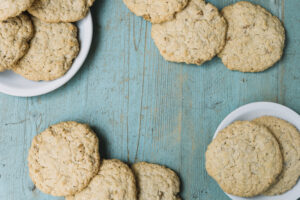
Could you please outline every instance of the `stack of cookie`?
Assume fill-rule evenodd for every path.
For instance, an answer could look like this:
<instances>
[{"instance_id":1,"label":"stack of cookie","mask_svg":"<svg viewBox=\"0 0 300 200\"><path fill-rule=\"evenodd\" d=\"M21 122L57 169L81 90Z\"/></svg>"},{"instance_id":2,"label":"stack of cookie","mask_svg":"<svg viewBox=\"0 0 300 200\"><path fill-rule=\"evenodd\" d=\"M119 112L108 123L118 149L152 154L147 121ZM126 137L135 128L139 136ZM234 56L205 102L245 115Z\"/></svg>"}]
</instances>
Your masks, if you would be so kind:
<instances>
[{"instance_id":1,"label":"stack of cookie","mask_svg":"<svg viewBox=\"0 0 300 200\"><path fill-rule=\"evenodd\" d=\"M220 14L218 10L215 6L202 0L162 0L158 1L152 0L123 0L129 9L137 15L143 17L147 20L153 23L151 34L154 41L162 56L167 60L173 62L184 62L188 64L195 64L200 65L218 55L229 69L245 72L256 72L263 71L272 66L282 57L285 38L285 31L279 19L271 14L263 8L246 1L242 1L224 8Z\"/></svg>"},{"instance_id":2,"label":"stack of cookie","mask_svg":"<svg viewBox=\"0 0 300 200\"><path fill-rule=\"evenodd\" d=\"M11 70L30 80L37 81L41 80L46 81L54 80L62 76L68 71L72 64L73 60L79 53L79 44L77 36L77 27L69 22L75 22L85 17L94 0L46 0L20 0L16 2L9 0L5 0L0 2L0 71ZM32 16L30 16L24 11L28 11Z\"/></svg>"},{"instance_id":3,"label":"stack of cookie","mask_svg":"<svg viewBox=\"0 0 300 200\"><path fill-rule=\"evenodd\" d=\"M214 178L225 192L234 195L244 197L250 197L258 195L278 195L288 191L296 184L300 174L300 133L293 125L279 118L268 116L264 116L250 121L237 121L220 131L216 137L208 147L206 154L206 168L209 175Z\"/></svg>"},{"instance_id":4,"label":"stack of cookie","mask_svg":"<svg viewBox=\"0 0 300 200\"><path fill-rule=\"evenodd\" d=\"M162 198L166 200L181 200L178 196L180 189L180 181L176 173L169 169L160 165L143 162L135 163L131 168L126 164L117 159L107 160L100 160L99 149L99 142L97 136L88 125L75 122L61 122L61 123L51 126L33 139L28 156L29 174L36 187L45 193L55 196L65 196L67 200L145 200L156 200Z\"/></svg>"}]
</instances>

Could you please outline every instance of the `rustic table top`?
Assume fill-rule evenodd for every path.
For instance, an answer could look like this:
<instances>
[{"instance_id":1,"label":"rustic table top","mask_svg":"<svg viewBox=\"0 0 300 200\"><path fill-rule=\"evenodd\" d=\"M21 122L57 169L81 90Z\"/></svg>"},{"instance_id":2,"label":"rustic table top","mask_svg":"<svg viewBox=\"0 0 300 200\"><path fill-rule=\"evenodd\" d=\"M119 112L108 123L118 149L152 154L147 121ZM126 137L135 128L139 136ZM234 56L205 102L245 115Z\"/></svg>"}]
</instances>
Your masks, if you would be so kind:
<instances>
[{"instance_id":1,"label":"rustic table top","mask_svg":"<svg viewBox=\"0 0 300 200\"><path fill-rule=\"evenodd\" d=\"M121 0L97 0L92 9L94 24L94 38L90 53L83 67L71 81L61 88L49 94L32 98L18 98L0 94L0 200L37 200L64 199L45 195L36 189L28 176L27 155L32 138L50 125L64 120L74 120L90 124L97 133L101 142L101 154L103 158L118 158L130 164L136 161L147 161L166 165L178 172L182 181L182 197L186 200L219 200L228 198L213 180L206 174L204 153L218 125L229 112L244 104L257 101L268 101L281 103L300 113L300 21L300 0L279 0L251 1L265 7L282 20L287 31L287 44L283 59L272 68L262 73L243 73L229 71L217 57L200 67L192 65L179 64L166 62L160 55L151 38L151 24L129 12ZM225 6L234 2L234 0L208 0L220 9Z\"/></svg>"}]
</instances>

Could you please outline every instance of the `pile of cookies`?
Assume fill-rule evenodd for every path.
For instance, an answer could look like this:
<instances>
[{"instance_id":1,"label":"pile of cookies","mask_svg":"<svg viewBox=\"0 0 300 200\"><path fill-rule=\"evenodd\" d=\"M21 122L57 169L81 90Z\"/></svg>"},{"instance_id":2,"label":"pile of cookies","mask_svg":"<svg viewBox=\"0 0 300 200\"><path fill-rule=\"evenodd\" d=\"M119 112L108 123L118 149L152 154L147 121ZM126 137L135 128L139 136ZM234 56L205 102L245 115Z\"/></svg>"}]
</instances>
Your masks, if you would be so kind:
<instances>
[{"instance_id":1,"label":"pile of cookies","mask_svg":"<svg viewBox=\"0 0 300 200\"><path fill-rule=\"evenodd\" d=\"M300 132L291 124L281 119L270 116L263 116L250 121L237 121L220 131L216 137L208 147L206 153L206 169L209 175L214 178L225 192L234 195L244 197L250 197L258 195L278 195L287 192L296 184L300 174Z\"/></svg>"},{"instance_id":2,"label":"pile of cookies","mask_svg":"<svg viewBox=\"0 0 300 200\"><path fill-rule=\"evenodd\" d=\"M30 80L37 81L41 80L46 81L54 80L62 76L68 71L72 64L73 60L79 53L79 44L77 36L77 27L69 22L75 22L85 17L88 12L89 8L93 4L94 0L29 0L16 1L6 0L2 0L0 6L0 71L11 70ZM32 14L29 17L28 13Z\"/></svg>"},{"instance_id":3,"label":"pile of cookies","mask_svg":"<svg viewBox=\"0 0 300 200\"><path fill-rule=\"evenodd\" d=\"M159 199L172 200L180 200L179 194L180 190L180 181L175 172L163 166L142 162L133 164L131 168L126 164L117 159L107 160L100 160L99 149L99 142L95 133L88 125L69 121L53 125L41 133L34 137L29 151L28 158L29 174L36 187L45 193L55 196L65 196L66 200L144 200L155 200Z\"/></svg>"},{"instance_id":4,"label":"pile of cookies","mask_svg":"<svg viewBox=\"0 0 300 200\"><path fill-rule=\"evenodd\" d=\"M231 70L237 70L243 72L256 72L263 71L274 65L282 57L285 40L285 31L283 26L279 19L260 6L245 1L241 1L232 5L225 7L220 14L218 9L213 5L202 0L162 0L158 1L150 0L123 0L129 9L138 16L142 16L153 24L151 34L154 41L162 56L167 60L173 62L184 62L188 64L195 64L200 65L218 55L222 60L225 66Z\"/></svg>"}]
</instances>

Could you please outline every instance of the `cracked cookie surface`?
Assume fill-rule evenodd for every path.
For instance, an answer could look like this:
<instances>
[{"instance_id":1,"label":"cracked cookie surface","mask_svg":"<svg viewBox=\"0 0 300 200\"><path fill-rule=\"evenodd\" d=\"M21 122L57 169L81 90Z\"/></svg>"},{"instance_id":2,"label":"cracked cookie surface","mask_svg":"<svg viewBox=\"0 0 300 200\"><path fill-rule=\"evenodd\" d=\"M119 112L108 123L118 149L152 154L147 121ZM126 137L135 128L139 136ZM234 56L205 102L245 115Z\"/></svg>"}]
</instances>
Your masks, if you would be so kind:
<instances>
[{"instance_id":1,"label":"cracked cookie surface","mask_svg":"<svg viewBox=\"0 0 300 200\"><path fill-rule=\"evenodd\" d=\"M101 164L100 169L98 173L92 180L88 186L83 190L75 195L66 197L66 200L112 200L110 199L117 200L136 200L136 187L135 178L130 168L124 163L115 159L110 160L103 160Z\"/></svg>"},{"instance_id":2,"label":"cracked cookie surface","mask_svg":"<svg viewBox=\"0 0 300 200\"><path fill-rule=\"evenodd\" d=\"M180 190L180 182L179 178L175 172L165 167L160 165L143 162L138 162L140 163L135 163L132 167L134 173L136 177L137 182L138 194L138 200L155 200L159 199L164 200L180 200L179 194Z\"/></svg>"},{"instance_id":3,"label":"cracked cookie surface","mask_svg":"<svg viewBox=\"0 0 300 200\"><path fill-rule=\"evenodd\" d=\"M154 41L161 54L166 60L174 62L184 62L188 64L194 64L201 65L206 61L210 60L218 53L222 50L225 44L225 39L227 27L226 21L220 14L216 7L202 0L191 0L186 8L182 11L176 14L175 18L173 20L160 24L153 24L151 34Z\"/></svg>"},{"instance_id":4,"label":"cracked cookie surface","mask_svg":"<svg viewBox=\"0 0 300 200\"><path fill-rule=\"evenodd\" d=\"M282 156L278 142L272 134L267 128L248 121L237 121L220 131L214 140L209 145L206 152L206 169L209 175L215 179L223 190L227 193L243 197L250 197L260 194L265 191L275 182L283 167Z\"/></svg>"},{"instance_id":5,"label":"cracked cookie surface","mask_svg":"<svg viewBox=\"0 0 300 200\"><path fill-rule=\"evenodd\" d=\"M19 15L30 7L34 1L35 0L1 0L0 7L0 21L2 21L12 17L15 17Z\"/></svg>"},{"instance_id":6,"label":"cracked cookie surface","mask_svg":"<svg viewBox=\"0 0 300 200\"><path fill-rule=\"evenodd\" d=\"M263 71L274 65L282 57L285 40L285 31L283 26L279 19L275 16L274 16L265 9L258 5L255 5L249 2L242 1L226 7L221 11L228 24L228 30L226 38L226 44L223 50L218 54L225 66L231 70L237 70L243 72L258 72Z\"/></svg>"},{"instance_id":7,"label":"cracked cookie surface","mask_svg":"<svg viewBox=\"0 0 300 200\"><path fill-rule=\"evenodd\" d=\"M95 0L40 0L35 0L31 7L28 9L29 13L38 18L46 22L74 22L78 21L86 16L89 10L89 8L93 5L94 1Z\"/></svg>"},{"instance_id":8,"label":"cracked cookie surface","mask_svg":"<svg viewBox=\"0 0 300 200\"><path fill-rule=\"evenodd\" d=\"M152 23L161 23L167 21L168 21L174 18L175 13L179 12L188 4L188 0L123 0L123 1L128 8L134 13L138 16L141 16Z\"/></svg>"},{"instance_id":9,"label":"cracked cookie surface","mask_svg":"<svg viewBox=\"0 0 300 200\"><path fill-rule=\"evenodd\" d=\"M0 71L5 71L3 70L9 69L21 58L25 55L29 47L29 42L33 35L34 30L33 29L32 23L29 17L24 14L19 15L21 16L14 17L0 22Z\"/></svg>"},{"instance_id":10,"label":"cracked cookie surface","mask_svg":"<svg viewBox=\"0 0 300 200\"><path fill-rule=\"evenodd\" d=\"M13 68L14 72L15 72L30 80L37 81L49 81L57 79L63 76L69 69L72 65L73 61L79 52L79 43L77 37L77 27L70 23L46 23L34 17L32 18L35 31L35 33L30 43L29 49L27 53Z\"/></svg>"},{"instance_id":11,"label":"cracked cookie surface","mask_svg":"<svg viewBox=\"0 0 300 200\"><path fill-rule=\"evenodd\" d=\"M34 137L29 151L28 158L29 174L36 187L43 192L55 196L65 196L72 195L80 191L86 187L94 176L98 173L100 161L100 158L98 148L98 138L88 125L78 123L69 121L70 122L63 122L51 126L41 133Z\"/></svg>"},{"instance_id":12,"label":"cracked cookie surface","mask_svg":"<svg viewBox=\"0 0 300 200\"><path fill-rule=\"evenodd\" d=\"M279 177L277 178L277 182L270 187L264 194L267 195L278 195L283 193L289 190L296 184L298 179L300 176L300 132L291 124L281 119L275 117L269 116L263 116L252 121L258 124L266 126L273 134L276 138L279 143L283 157L283 170Z\"/></svg>"}]
</instances>

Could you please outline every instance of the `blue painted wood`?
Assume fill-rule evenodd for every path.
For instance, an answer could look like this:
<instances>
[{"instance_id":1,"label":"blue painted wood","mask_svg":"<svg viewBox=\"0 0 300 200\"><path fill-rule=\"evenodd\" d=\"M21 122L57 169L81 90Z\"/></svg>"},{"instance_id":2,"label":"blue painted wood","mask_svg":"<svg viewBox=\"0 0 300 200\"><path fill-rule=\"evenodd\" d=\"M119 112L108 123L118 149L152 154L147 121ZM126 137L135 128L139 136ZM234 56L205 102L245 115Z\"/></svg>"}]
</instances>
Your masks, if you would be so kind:
<instances>
[{"instance_id":1,"label":"blue painted wood","mask_svg":"<svg viewBox=\"0 0 300 200\"><path fill-rule=\"evenodd\" d=\"M282 19L287 30L287 45L283 59L272 68L262 73L249 74L228 71L217 57L200 67L166 62L159 54L150 36L151 24L131 14L120 0L98 0L92 9L95 30L93 44L88 58L81 70L69 83L54 92L40 97L28 98L17 98L0 94L0 200L42 200L60 199L43 194L36 189L28 176L27 155L32 138L50 125L65 120L75 120L90 124L96 131L101 141L101 153L104 158L117 158L130 163L143 160L167 165L178 172L182 181L182 198L188 200L215 200L228 199L217 185L206 173L204 165L204 154L217 126L228 113L241 105L256 101L267 101L278 102L290 107L299 113L300 109L300 37L299 33L300 29L300 0L269 0L263 1L255 0L251 1L260 4ZM208 0L219 8L235 2L234 0Z\"/></svg>"}]
</instances>

